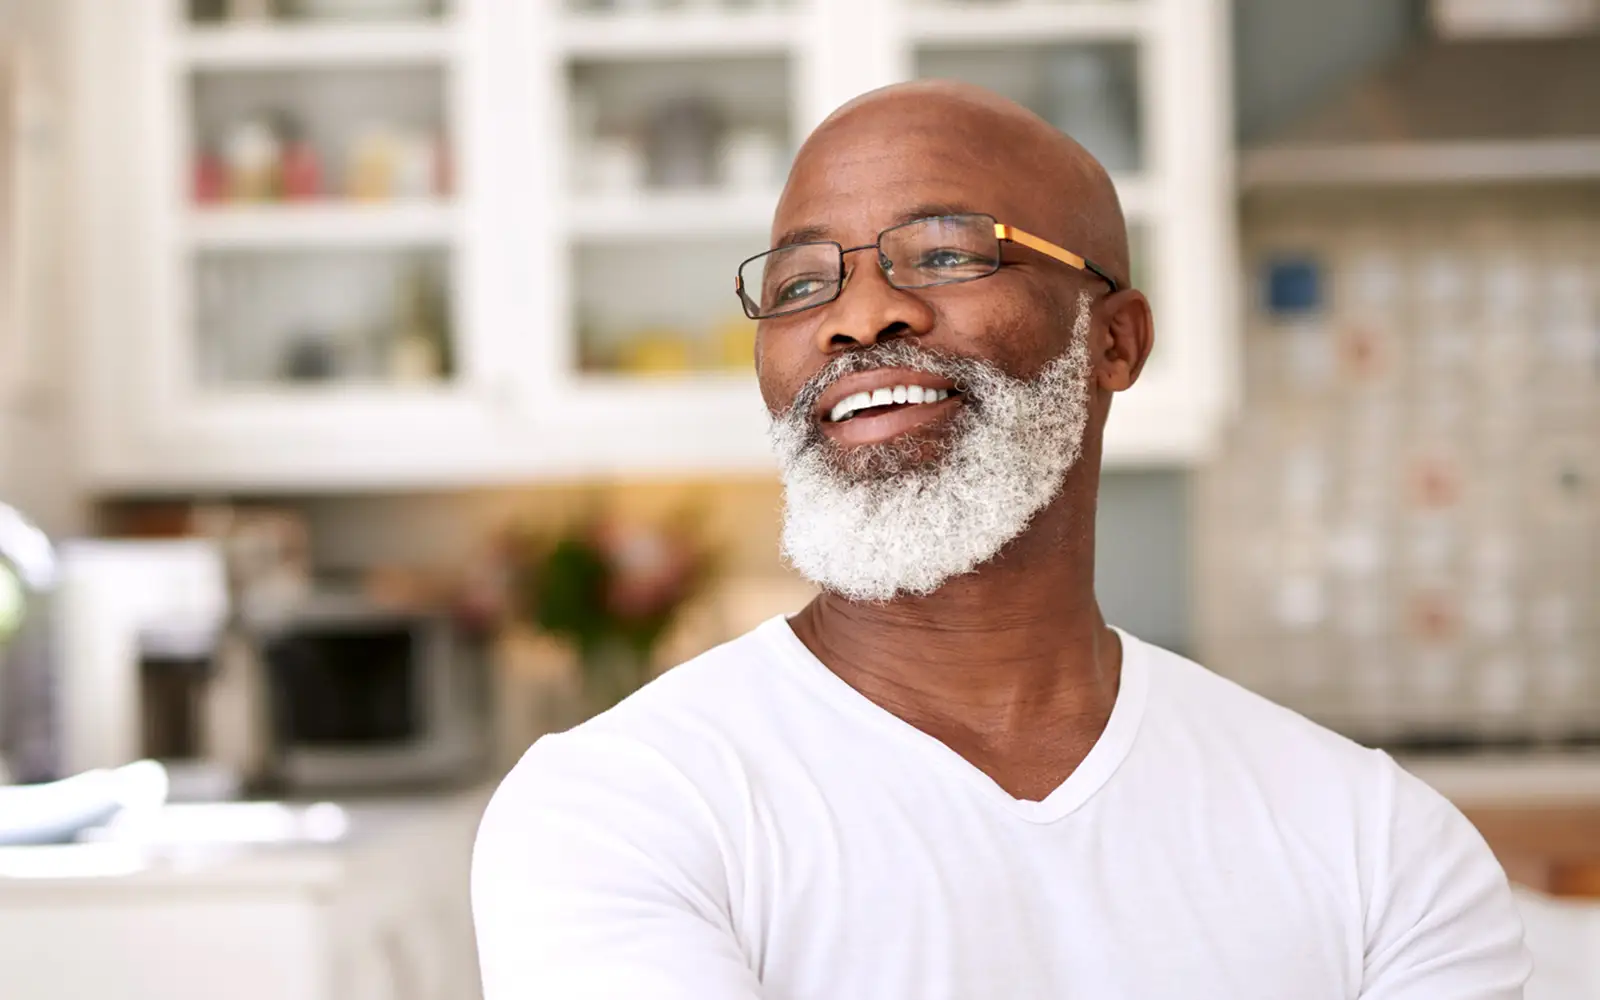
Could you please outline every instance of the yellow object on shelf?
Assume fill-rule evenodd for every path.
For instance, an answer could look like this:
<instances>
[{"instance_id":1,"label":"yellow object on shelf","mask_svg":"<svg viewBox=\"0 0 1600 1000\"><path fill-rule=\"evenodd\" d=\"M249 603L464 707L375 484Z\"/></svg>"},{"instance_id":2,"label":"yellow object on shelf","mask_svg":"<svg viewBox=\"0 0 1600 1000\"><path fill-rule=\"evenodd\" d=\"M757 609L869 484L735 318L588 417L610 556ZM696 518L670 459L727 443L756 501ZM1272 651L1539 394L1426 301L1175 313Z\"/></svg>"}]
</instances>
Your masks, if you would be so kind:
<instances>
[{"instance_id":1,"label":"yellow object on shelf","mask_svg":"<svg viewBox=\"0 0 1600 1000\"><path fill-rule=\"evenodd\" d=\"M395 169L396 153L392 137L386 133L376 132L360 136L351 148L347 170L346 189L348 197L361 201L374 201L388 199Z\"/></svg>"},{"instance_id":2,"label":"yellow object on shelf","mask_svg":"<svg viewBox=\"0 0 1600 1000\"><path fill-rule=\"evenodd\" d=\"M708 364L718 368L742 371L753 370L756 332L756 323L742 316L723 321L711 330L711 346L712 356L707 359Z\"/></svg>"},{"instance_id":3,"label":"yellow object on shelf","mask_svg":"<svg viewBox=\"0 0 1600 1000\"><path fill-rule=\"evenodd\" d=\"M619 369L632 374L678 374L691 369L691 346L685 336L679 331L663 329L642 332L623 345L618 357Z\"/></svg>"}]
</instances>

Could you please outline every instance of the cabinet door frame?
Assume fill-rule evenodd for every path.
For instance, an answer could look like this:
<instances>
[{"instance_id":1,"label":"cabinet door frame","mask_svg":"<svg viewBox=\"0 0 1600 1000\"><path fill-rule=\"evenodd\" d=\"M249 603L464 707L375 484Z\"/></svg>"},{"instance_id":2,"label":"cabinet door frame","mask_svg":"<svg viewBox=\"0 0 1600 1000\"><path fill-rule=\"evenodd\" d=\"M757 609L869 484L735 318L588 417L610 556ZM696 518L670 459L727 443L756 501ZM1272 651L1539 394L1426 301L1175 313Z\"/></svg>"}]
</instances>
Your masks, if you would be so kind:
<instances>
[{"instance_id":1,"label":"cabinet door frame","mask_svg":"<svg viewBox=\"0 0 1600 1000\"><path fill-rule=\"evenodd\" d=\"M197 252L188 240L188 90L192 71L183 58L185 0L121 0L79 12L76 125L85 258L81 363L86 477L92 487L111 491L160 488L311 489L428 485L457 478L467 482L501 471L508 448L503 363L491 337L493 276L478 265L496 248L478 245L492 229L483 218L496 193L476 190L490 152L479 147L486 109L478 94L484 71L469 48L481 38L479 0L458 0L454 30L464 51L445 61L446 111L461 192L450 207L452 291L458 372L454 385L408 387L358 386L209 389L200 385L191 293Z\"/></svg>"}]
</instances>

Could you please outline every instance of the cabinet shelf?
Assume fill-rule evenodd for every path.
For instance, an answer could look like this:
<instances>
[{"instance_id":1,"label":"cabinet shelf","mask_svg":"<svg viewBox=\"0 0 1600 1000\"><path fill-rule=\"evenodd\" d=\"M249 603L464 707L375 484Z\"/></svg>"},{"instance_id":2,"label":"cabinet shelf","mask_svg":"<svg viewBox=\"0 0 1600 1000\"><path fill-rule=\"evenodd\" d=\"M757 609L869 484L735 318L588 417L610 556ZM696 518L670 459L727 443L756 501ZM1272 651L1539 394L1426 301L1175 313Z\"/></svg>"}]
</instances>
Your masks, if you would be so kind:
<instances>
[{"instance_id":1,"label":"cabinet shelf","mask_svg":"<svg viewBox=\"0 0 1600 1000\"><path fill-rule=\"evenodd\" d=\"M336 204L200 208L190 211L186 231L190 245L206 249L357 246L407 246L451 242L457 233L456 214L451 205L434 203L396 205Z\"/></svg>"},{"instance_id":2,"label":"cabinet shelf","mask_svg":"<svg viewBox=\"0 0 1600 1000\"><path fill-rule=\"evenodd\" d=\"M575 388L581 393L599 399L611 397L636 403L638 395L656 398L666 404L687 394L701 398L720 396L754 407L759 405L759 389L752 371L689 370L680 373L634 374L623 372L585 372L574 378Z\"/></svg>"},{"instance_id":3,"label":"cabinet shelf","mask_svg":"<svg viewBox=\"0 0 1600 1000\"><path fill-rule=\"evenodd\" d=\"M182 62L195 69L220 70L274 69L318 65L377 65L445 63L456 53L457 34L449 22L385 25L317 25L301 26L194 28L183 34L178 51Z\"/></svg>"},{"instance_id":4,"label":"cabinet shelf","mask_svg":"<svg viewBox=\"0 0 1600 1000\"><path fill-rule=\"evenodd\" d=\"M1495 140L1375 143L1313 146L1269 147L1246 151L1241 158L1240 183L1245 190L1311 185L1532 182L1558 180L1591 180L1600 177L1600 138L1559 138L1542 140Z\"/></svg>"},{"instance_id":5,"label":"cabinet shelf","mask_svg":"<svg viewBox=\"0 0 1600 1000\"><path fill-rule=\"evenodd\" d=\"M912 41L921 46L961 48L1001 44L1046 44L1079 41L1137 40L1150 32L1155 22L1149 4L1132 0L1088 0L1074 3L1043 3L1021 2L1009 5L975 4L918 6L909 21L908 30Z\"/></svg>"},{"instance_id":6,"label":"cabinet shelf","mask_svg":"<svg viewBox=\"0 0 1600 1000\"><path fill-rule=\"evenodd\" d=\"M755 11L743 13L714 13L704 12L610 15L570 15L562 20L559 31L560 47L568 56L584 58L681 58L710 55L786 55L804 35L804 21L786 11Z\"/></svg>"},{"instance_id":7,"label":"cabinet shelf","mask_svg":"<svg viewBox=\"0 0 1600 1000\"><path fill-rule=\"evenodd\" d=\"M571 238L593 242L674 237L740 236L764 233L769 226L780 192L774 190L769 192L743 193L717 192L647 193L625 196L582 197L569 201L567 227Z\"/></svg>"}]
</instances>

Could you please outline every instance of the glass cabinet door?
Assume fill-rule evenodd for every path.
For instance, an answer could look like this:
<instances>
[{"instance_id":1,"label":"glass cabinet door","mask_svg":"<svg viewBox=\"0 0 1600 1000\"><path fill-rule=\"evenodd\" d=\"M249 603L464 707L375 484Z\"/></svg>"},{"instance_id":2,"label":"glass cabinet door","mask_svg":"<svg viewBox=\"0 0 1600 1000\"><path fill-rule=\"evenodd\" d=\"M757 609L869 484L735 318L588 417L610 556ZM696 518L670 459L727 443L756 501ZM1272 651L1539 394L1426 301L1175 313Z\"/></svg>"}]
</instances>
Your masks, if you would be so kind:
<instances>
[{"instance_id":1,"label":"glass cabinet door","mask_svg":"<svg viewBox=\"0 0 1600 1000\"><path fill-rule=\"evenodd\" d=\"M451 43L443 8L436 0L289 0L260 4L193 0L187 42L188 73L180 94L188 225L184 267L194 382L205 392L244 387L395 386L448 383L458 373L454 242Z\"/></svg>"},{"instance_id":2,"label":"glass cabinet door","mask_svg":"<svg viewBox=\"0 0 1600 1000\"><path fill-rule=\"evenodd\" d=\"M786 38L768 51L758 34L734 52L692 59L663 51L643 57L589 50L574 53L566 66L568 150L564 182L572 208L566 220L571 368L574 376L685 377L752 372L755 324L744 316L732 289L737 263L764 248L772 210L793 154L790 78L794 72ZM744 22L734 11L702 22L721 26L738 43ZM702 12L649 14L661 21L704 16ZM614 13L606 19L615 27L643 15Z\"/></svg>"},{"instance_id":3,"label":"glass cabinet door","mask_svg":"<svg viewBox=\"0 0 1600 1000\"><path fill-rule=\"evenodd\" d=\"M919 77L955 78L982 86L1011 98L1074 137L1112 173L1133 173L1145 164L1137 46L1130 42L1096 43L1043 43L922 46L916 53L916 72Z\"/></svg>"}]
</instances>

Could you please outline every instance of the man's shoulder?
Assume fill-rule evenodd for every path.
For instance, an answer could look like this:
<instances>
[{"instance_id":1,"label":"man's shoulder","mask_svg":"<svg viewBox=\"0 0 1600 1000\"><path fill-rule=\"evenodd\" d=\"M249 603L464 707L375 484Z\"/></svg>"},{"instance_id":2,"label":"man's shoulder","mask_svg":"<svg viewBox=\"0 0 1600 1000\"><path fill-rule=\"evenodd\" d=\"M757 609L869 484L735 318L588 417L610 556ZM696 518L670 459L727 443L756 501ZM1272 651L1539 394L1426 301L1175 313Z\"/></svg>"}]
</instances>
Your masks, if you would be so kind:
<instances>
[{"instance_id":1,"label":"man's shoulder","mask_svg":"<svg viewBox=\"0 0 1600 1000\"><path fill-rule=\"evenodd\" d=\"M781 752L765 733L772 715L797 701L787 693L782 648L769 634L777 618L663 673L614 707L564 731L543 735L529 748L502 783L495 798L530 810L598 816L617 808L668 815L694 810L740 786L736 772L751 756ZM626 800L627 806L605 805L601 800Z\"/></svg>"},{"instance_id":2,"label":"man's shoulder","mask_svg":"<svg viewBox=\"0 0 1600 1000\"><path fill-rule=\"evenodd\" d=\"M783 694L790 672L781 646L770 633L782 620L776 618L663 672L613 707L561 733L546 735L533 749L548 757L579 757L627 746L667 759L716 751L716 745L739 740L741 731L759 732L764 718L795 700Z\"/></svg>"},{"instance_id":3,"label":"man's shoulder","mask_svg":"<svg viewBox=\"0 0 1600 1000\"><path fill-rule=\"evenodd\" d=\"M618 732L646 730L658 725L684 722L692 719L700 723L719 720L731 723L766 709L773 700L773 688L783 686L792 669L775 629L786 626L782 618L775 618L661 673L612 709L584 723L579 729Z\"/></svg>"}]
</instances>

